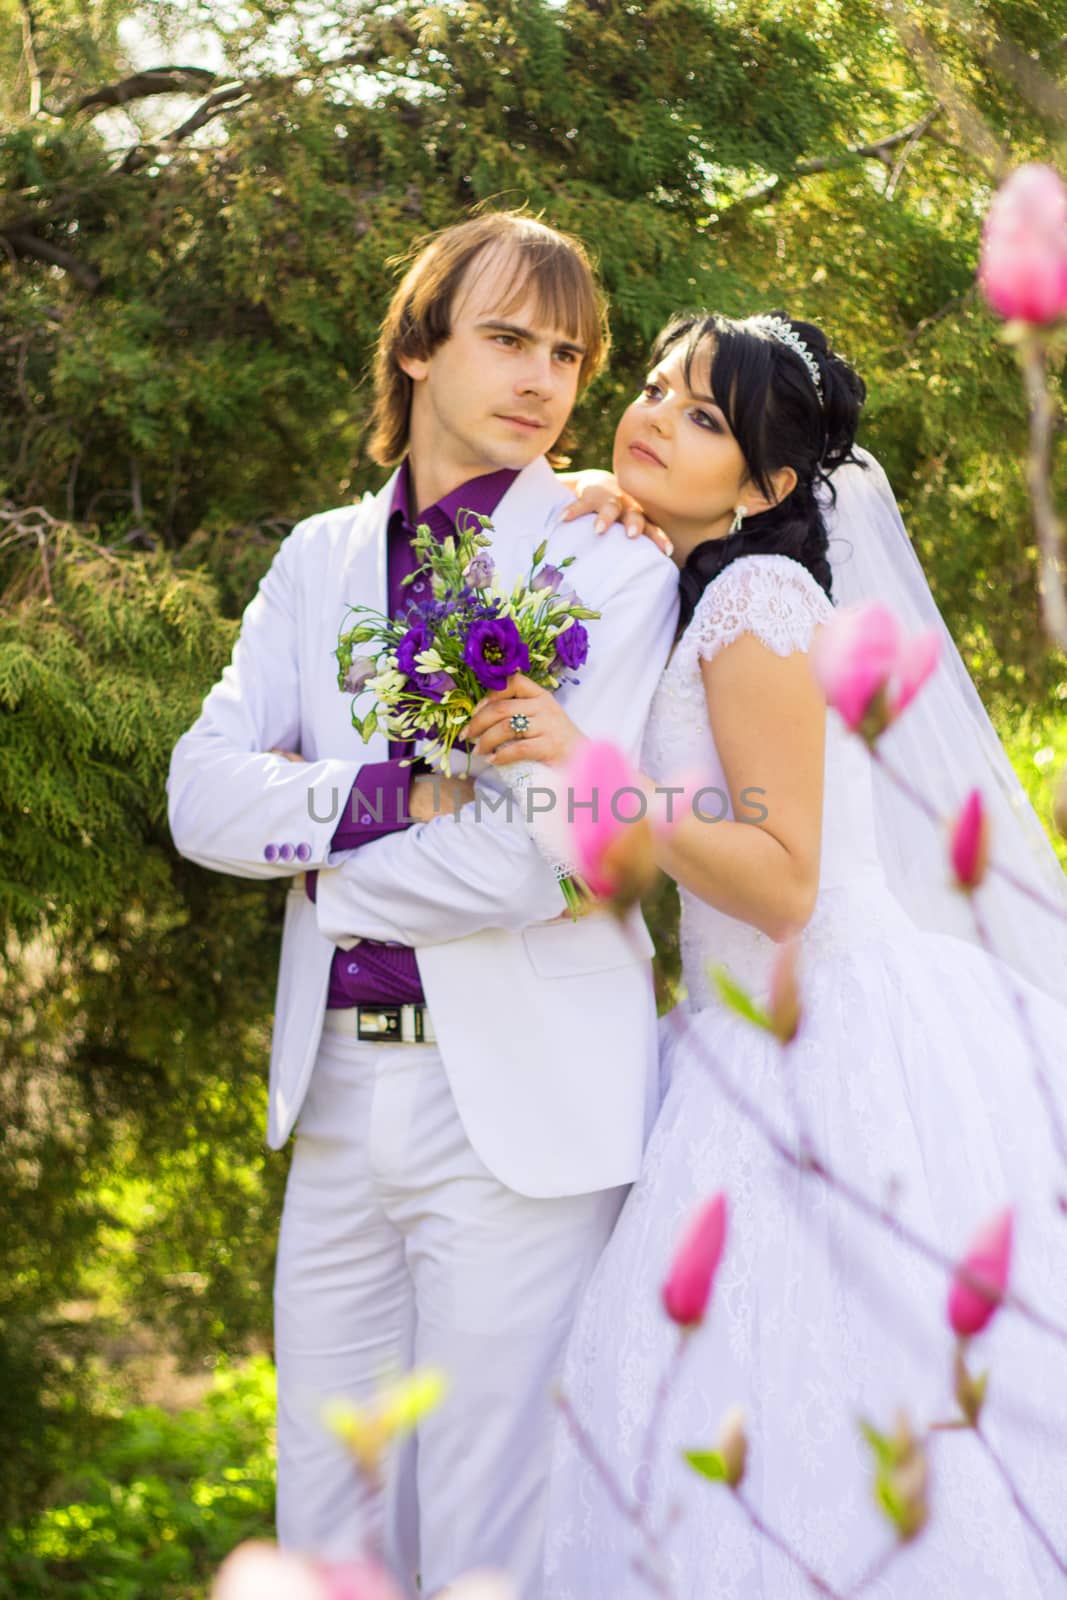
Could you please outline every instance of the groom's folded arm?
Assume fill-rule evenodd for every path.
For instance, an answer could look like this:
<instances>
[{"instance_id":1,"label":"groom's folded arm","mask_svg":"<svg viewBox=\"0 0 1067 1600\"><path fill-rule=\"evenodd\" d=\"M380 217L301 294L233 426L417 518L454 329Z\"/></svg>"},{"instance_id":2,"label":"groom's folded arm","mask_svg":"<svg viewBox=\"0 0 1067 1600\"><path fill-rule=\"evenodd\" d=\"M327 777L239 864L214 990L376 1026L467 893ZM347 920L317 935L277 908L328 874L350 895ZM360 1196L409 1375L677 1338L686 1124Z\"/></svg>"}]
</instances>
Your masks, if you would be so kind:
<instances>
[{"instance_id":1,"label":"groom's folded arm","mask_svg":"<svg viewBox=\"0 0 1067 1600\"><path fill-rule=\"evenodd\" d=\"M463 808L460 824L446 816L366 845L335 867L318 872L316 908L320 932L338 944L359 938L398 941L415 947L452 940L493 926L516 930L557 917L566 907L555 874L526 830L521 803L514 806L510 822L504 805L490 812L494 790L481 778L475 786L480 802ZM650 544L646 555L629 546L630 559L620 564L623 582L598 604L602 614L580 684L566 691L566 707L580 728L599 737L611 738L636 758L652 696L671 647L677 612L677 572Z\"/></svg>"},{"instance_id":2,"label":"groom's folded arm","mask_svg":"<svg viewBox=\"0 0 1067 1600\"><path fill-rule=\"evenodd\" d=\"M305 530L314 525L314 518L298 526L283 543L244 614L231 661L205 699L199 717L173 750L167 782L169 823L178 853L209 869L252 879L290 876L328 861L339 826L350 812L349 796L376 783L382 764L336 759L294 763L272 751L299 749L301 720L296 637L297 571Z\"/></svg>"}]
</instances>

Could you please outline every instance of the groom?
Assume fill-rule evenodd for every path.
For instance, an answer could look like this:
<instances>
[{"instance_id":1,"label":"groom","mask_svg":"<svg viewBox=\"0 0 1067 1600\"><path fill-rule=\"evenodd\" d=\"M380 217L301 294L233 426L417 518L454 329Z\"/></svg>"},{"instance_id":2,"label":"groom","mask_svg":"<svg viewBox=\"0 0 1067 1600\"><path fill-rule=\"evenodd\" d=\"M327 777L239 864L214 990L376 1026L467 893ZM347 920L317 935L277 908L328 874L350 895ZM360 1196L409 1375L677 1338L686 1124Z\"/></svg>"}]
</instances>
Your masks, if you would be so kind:
<instances>
[{"instance_id":1,"label":"groom","mask_svg":"<svg viewBox=\"0 0 1067 1600\"><path fill-rule=\"evenodd\" d=\"M598 914L571 922L555 877L516 812L467 805L461 822L434 814L431 779L400 763L406 748L356 739L332 651L349 603L398 612L418 521L444 538L464 508L492 518L495 563L507 584L528 571L534 549L547 537L549 562L576 556L567 578L601 618L589 624L590 654L579 684L559 691L582 729L636 751L676 622L676 569L647 539L596 538L590 517L554 526L570 497L547 461L605 348L602 302L581 244L525 216L496 212L463 222L432 237L397 289L383 324L375 364L374 458L395 471L377 495L306 519L284 541L245 614L231 663L174 751L168 783L170 824L179 853L207 867L244 877L289 877L271 1056L269 1142L277 1149L297 1127L280 1237L274 1305L278 1386L278 1525L282 1543L334 1558L352 1554L368 1531L350 1464L319 1418L325 1399L371 1397L383 1378L416 1364L445 1371L449 1395L416 1433L417 1530L391 1490L369 1512L406 1583L430 1597L472 1566L498 1565L512 1571L524 1600L538 1600L554 1378L579 1296L637 1172L654 1103L655 1021L647 933Z\"/></svg>"}]
</instances>

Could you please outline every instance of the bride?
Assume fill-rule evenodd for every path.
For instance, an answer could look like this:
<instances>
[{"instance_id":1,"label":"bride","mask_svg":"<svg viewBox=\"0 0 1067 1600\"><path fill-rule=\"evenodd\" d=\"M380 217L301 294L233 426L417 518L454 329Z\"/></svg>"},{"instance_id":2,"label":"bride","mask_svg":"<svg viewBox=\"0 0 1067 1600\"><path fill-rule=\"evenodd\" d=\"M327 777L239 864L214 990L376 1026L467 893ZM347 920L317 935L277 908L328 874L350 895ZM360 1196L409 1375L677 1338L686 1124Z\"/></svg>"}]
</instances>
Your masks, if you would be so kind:
<instances>
[{"instance_id":1,"label":"bride","mask_svg":"<svg viewBox=\"0 0 1067 1600\"><path fill-rule=\"evenodd\" d=\"M657 843L659 864L680 885L685 1001L661 1021L664 1100L642 1171L589 1289L569 1344L552 1483L545 1588L554 1600L624 1600L650 1593L694 1600L775 1600L815 1592L893 1600L1029 1600L1067 1590L1067 1311L1067 1168L1055 1133L1067 1117L1067 943L1061 918L992 877L976 894L1003 961L977 945L968 899L947 887L946 842L824 702L807 656L836 599L876 598L939 630L943 657L935 677L881 743L886 760L943 812L957 810L976 771L994 817L993 858L1006 858L1043 901L1064 900L1062 879L932 602L879 467L853 450L864 385L816 327L775 316L736 321L711 315L674 320L657 339L647 382L617 427L614 478L671 540L683 595L679 636L653 705L643 759L649 778L663 784L694 772L730 797L727 816L713 827L692 813ZM992 1374L980 1432L928 1428L957 1416L944 1258L958 1259L977 1228L1003 1206L1013 1207L1016 1234L1011 1286L1055 1326L1043 1331L1014 1304L1003 1305L966 1360ZM468 729L477 753L500 765L526 758L565 764L582 736L557 700L522 677L482 703ZM700 1203L721 1190L728 1204L727 1243L705 1319L683 1342L661 1405L660 1386L680 1347L659 1293L680 1234ZM762 1001L781 940L799 928L801 1025L788 1049L724 1005L708 971L713 963ZM909 1490L930 1515L918 1538L901 1542L873 1495L874 1462L860 1422L891 1436L904 1412L917 1446ZM697 1476L682 1452L712 1451L725 1413L743 1409L748 1461L739 1494ZM517 710L529 720L521 741L508 725ZM740 803L744 789L763 791L759 809Z\"/></svg>"}]
</instances>

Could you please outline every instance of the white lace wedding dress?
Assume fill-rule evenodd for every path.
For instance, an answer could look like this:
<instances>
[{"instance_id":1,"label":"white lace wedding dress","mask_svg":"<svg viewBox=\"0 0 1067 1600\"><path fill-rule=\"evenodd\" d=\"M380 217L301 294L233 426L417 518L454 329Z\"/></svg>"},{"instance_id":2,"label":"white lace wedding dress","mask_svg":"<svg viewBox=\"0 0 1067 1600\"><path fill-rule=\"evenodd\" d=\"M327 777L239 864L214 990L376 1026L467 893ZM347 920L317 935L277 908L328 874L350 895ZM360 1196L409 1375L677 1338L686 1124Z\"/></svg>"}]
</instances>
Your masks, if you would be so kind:
<instances>
[{"instance_id":1,"label":"white lace wedding dress","mask_svg":"<svg viewBox=\"0 0 1067 1600\"><path fill-rule=\"evenodd\" d=\"M580 1422L628 1495L643 1501L653 1527L678 1515L666 1543L670 1593L680 1600L785 1600L815 1592L794 1562L757 1534L728 1490L697 1477L681 1458L682 1449L712 1449L723 1414L738 1404L746 1411L749 1454L744 1491L760 1516L839 1596L860 1592L874 1600L1026 1600L1067 1592L1067 1580L1022 1521L980 1441L965 1431L930 1436L930 1524L869 1586L855 1587L893 1541L891 1525L872 1500L873 1464L858 1419L889 1433L902 1406L916 1428L954 1416L946 1273L860 1215L818 1179L789 1167L723 1090L718 1073L747 1097L793 1148L800 1128L829 1168L956 1260L976 1229L1007 1201L1017 1207L1013 1287L1067 1327L1067 1218L1056 1206L1067 1175L1059 1165L1007 984L1019 983L1061 1105L1067 1107L1067 1012L961 938L918 931L883 882L873 838L868 752L829 714L820 896L802 942L803 1029L786 1057L769 1037L722 1008L706 974L710 961L725 966L747 989L764 993L775 946L763 935L682 892L682 949L688 1000L660 1024L666 1094L645 1163L578 1316L561 1385ZM833 608L807 571L784 556L739 559L709 586L661 681L644 750L648 771L665 782L695 768L726 789L708 723L699 662L748 630L781 655L804 649ZM1067 1561L1067 1348L1004 1307L971 1348L971 1368L992 1372L984 1423L1025 1501ZM645 1549L562 1419L557 1430L547 1549L545 1600L626 1600L653 1592L633 1566ZM661 1307L660 1288L681 1229L699 1201L722 1188L730 1203L727 1245L706 1323L691 1337L650 1471L644 1444L655 1393L678 1337Z\"/></svg>"}]
</instances>

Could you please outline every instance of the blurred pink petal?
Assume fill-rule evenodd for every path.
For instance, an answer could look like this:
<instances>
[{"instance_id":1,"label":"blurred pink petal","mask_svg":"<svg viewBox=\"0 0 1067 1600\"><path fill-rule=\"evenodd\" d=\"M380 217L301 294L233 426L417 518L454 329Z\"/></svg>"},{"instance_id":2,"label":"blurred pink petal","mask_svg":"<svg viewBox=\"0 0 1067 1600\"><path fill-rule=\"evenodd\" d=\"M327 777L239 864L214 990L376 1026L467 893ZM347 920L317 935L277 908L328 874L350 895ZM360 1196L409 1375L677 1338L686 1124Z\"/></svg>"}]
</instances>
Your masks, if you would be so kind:
<instances>
[{"instance_id":1,"label":"blurred pink petal","mask_svg":"<svg viewBox=\"0 0 1067 1600\"><path fill-rule=\"evenodd\" d=\"M988 863L989 851L989 823L980 791L976 789L969 793L953 827L950 843L951 864L958 885L968 891L978 887L984 878Z\"/></svg>"},{"instance_id":2,"label":"blurred pink petal","mask_svg":"<svg viewBox=\"0 0 1067 1600\"><path fill-rule=\"evenodd\" d=\"M356 1562L337 1565L327 1565L320 1568L327 1600L404 1600L402 1592L388 1573L378 1565L366 1562Z\"/></svg>"},{"instance_id":3,"label":"blurred pink petal","mask_svg":"<svg viewBox=\"0 0 1067 1600\"><path fill-rule=\"evenodd\" d=\"M894 688L890 705L890 716L895 719L903 712L936 669L940 653L940 639L937 633L931 630L905 640L901 646L896 664Z\"/></svg>"},{"instance_id":4,"label":"blurred pink petal","mask_svg":"<svg viewBox=\"0 0 1067 1600\"><path fill-rule=\"evenodd\" d=\"M896 666L902 643L900 628L893 613L879 603L843 608L816 635L811 652L812 668L828 703L837 711L851 731L859 729L878 692L886 686Z\"/></svg>"},{"instance_id":5,"label":"blurred pink petal","mask_svg":"<svg viewBox=\"0 0 1067 1600\"><path fill-rule=\"evenodd\" d=\"M991 307L1003 317L1040 325L1056 321L1067 312L1067 188L1057 173L1047 165L1029 162L1012 173L995 196L984 227L979 276L980 285Z\"/></svg>"},{"instance_id":6,"label":"blurred pink petal","mask_svg":"<svg viewBox=\"0 0 1067 1600\"><path fill-rule=\"evenodd\" d=\"M975 1287L961 1276L954 1277L948 1299L948 1317L953 1330L961 1337L968 1337L981 1331L991 1319L1007 1288L1012 1256L1014 1216L1011 1207L999 1213L976 1234L959 1266L958 1273L965 1273L977 1280L981 1287Z\"/></svg>"},{"instance_id":7,"label":"blurred pink petal","mask_svg":"<svg viewBox=\"0 0 1067 1600\"><path fill-rule=\"evenodd\" d=\"M254 1541L243 1544L233 1551L220 1568L211 1592L212 1600L330 1600L329 1591L311 1564L266 1542Z\"/></svg>"},{"instance_id":8,"label":"blurred pink petal","mask_svg":"<svg viewBox=\"0 0 1067 1600\"><path fill-rule=\"evenodd\" d=\"M572 855L579 872L599 898L630 901L646 888L655 875L647 794L622 750L610 741L588 741L579 745L565 772L565 794Z\"/></svg>"},{"instance_id":9,"label":"blurred pink petal","mask_svg":"<svg viewBox=\"0 0 1067 1600\"><path fill-rule=\"evenodd\" d=\"M725 1193L719 1192L700 1207L683 1234L663 1288L663 1303L669 1318L683 1328L691 1328L700 1324L704 1317L725 1243L727 1219L727 1203Z\"/></svg>"}]
</instances>

